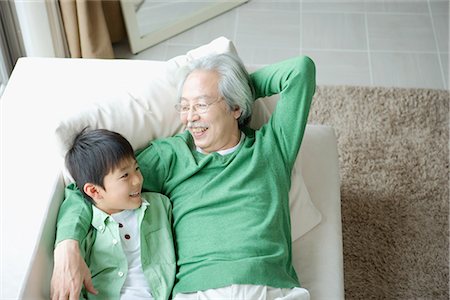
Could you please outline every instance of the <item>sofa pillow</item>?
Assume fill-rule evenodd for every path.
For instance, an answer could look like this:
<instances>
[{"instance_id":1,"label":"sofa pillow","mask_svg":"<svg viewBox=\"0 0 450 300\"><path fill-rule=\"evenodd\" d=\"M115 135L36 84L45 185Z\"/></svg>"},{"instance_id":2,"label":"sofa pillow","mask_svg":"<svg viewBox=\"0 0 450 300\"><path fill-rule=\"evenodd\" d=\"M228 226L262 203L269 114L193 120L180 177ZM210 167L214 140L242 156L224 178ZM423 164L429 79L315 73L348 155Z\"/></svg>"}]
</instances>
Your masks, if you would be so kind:
<instances>
[{"instance_id":1,"label":"sofa pillow","mask_svg":"<svg viewBox=\"0 0 450 300\"><path fill-rule=\"evenodd\" d=\"M71 145L74 138L84 127L97 128L103 128L118 132L126 137L130 142L134 149L140 149L146 146L152 139L171 136L182 131L182 125L174 106L177 102L177 82L178 71L190 61L200 57L215 53L230 53L237 54L233 44L226 38L220 37L207 44L192 50L183 55L175 57L166 62L158 61L145 61L148 72L133 75L133 81L123 85L123 90L112 96L96 99L79 99L79 103L74 103L75 108L74 113L61 116L61 121L56 130L56 136L60 151L63 157ZM131 64L139 61L130 61Z\"/></svg>"},{"instance_id":2,"label":"sofa pillow","mask_svg":"<svg viewBox=\"0 0 450 300\"><path fill-rule=\"evenodd\" d=\"M128 139L135 150L145 147L153 139L171 136L184 130L174 106L177 102L177 93L178 71L192 60L204 56L215 53L233 53L237 56L237 52L231 41L221 36L208 44L192 50L183 55L172 58L166 62L154 61L144 61L148 66L148 73L133 77L133 81L123 87L123 91L111 96L91 101L81 105L71 113L62 117L60 122L56 129L56 136L60 151L63 157L71 145L74 138L84 127L95 128L103 128L118 132ZM290 193L290 200L292 231L292 239L295 240L311 229L320 222L320 213L312 203L299 168L296 163L292 175L292 187ZM270 108L265 101L256 101L251 126L257 129L270 118ZM64 170L65 183L73 182L68 172Z\"/></svg>"}]
</instances>

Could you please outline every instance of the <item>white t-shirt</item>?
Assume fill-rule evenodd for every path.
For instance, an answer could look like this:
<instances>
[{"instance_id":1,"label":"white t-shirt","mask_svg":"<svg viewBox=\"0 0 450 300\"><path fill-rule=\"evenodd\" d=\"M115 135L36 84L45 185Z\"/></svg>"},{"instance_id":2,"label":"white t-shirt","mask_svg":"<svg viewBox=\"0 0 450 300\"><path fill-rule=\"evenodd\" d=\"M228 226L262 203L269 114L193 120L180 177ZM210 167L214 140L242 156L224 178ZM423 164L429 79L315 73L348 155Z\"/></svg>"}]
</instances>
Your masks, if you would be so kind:
<instances>
[{"instance_id":1,"label":"white t-shirt","mask_svg":"<svg viewBox=\"0 0 450 300\"><path fill-rule=\"evenodd\" d=\"M135 210L125 210L110 216L119 224L119 232L121 239L122 248L127 258L128 264L128 273L121 291L121 295L120 299L124 300L143 299L153 299L150 288L145 278L142 267L140 245L140 230L137 215Z\"/></svg>"}]
</instances>

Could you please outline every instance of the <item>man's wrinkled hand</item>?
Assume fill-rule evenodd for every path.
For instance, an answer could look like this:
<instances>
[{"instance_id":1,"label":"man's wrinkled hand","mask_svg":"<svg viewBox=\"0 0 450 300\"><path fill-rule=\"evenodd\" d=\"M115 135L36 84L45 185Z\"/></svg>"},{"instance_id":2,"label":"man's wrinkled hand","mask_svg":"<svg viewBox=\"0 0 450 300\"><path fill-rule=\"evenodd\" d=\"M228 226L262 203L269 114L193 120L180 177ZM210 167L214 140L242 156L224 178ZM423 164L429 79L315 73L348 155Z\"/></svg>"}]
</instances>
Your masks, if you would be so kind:
<instances>
[{"instance_id":1,"label":"man's wrinkled hand","mask_svg":"<svg viewBox=\"0 0 450 300\"><path fill-rule=\"evenodd\" d=\"M94 289L91 278L91 274L85 262L80 253L78 241L74 240L66 240L59 243L54 250L54 267L51 282L51 299L54 300L65 299L74 300L78 300L83 284L88 292L95 294L98 292Z\"/></svg>"}]
</instances>

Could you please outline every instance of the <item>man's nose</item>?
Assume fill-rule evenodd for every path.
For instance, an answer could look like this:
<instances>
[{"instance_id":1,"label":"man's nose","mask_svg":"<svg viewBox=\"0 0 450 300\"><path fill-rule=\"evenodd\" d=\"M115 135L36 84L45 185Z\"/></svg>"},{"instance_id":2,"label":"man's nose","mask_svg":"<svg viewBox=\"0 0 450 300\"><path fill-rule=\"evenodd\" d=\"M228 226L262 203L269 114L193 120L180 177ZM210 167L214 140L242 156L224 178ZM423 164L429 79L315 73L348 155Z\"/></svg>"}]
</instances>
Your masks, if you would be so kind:
<instances>
[{"instance_id":1,"label":"man's nose","mask_svg":"<svg viewBox=\"0 0 450 300\"><path fill-rule=\"evenodd\" d=\"M199 117L198 111L197 113L192 107L188 112L187 115L187 120L190 122L198 119Z\"/></svg>"}]
</instances>

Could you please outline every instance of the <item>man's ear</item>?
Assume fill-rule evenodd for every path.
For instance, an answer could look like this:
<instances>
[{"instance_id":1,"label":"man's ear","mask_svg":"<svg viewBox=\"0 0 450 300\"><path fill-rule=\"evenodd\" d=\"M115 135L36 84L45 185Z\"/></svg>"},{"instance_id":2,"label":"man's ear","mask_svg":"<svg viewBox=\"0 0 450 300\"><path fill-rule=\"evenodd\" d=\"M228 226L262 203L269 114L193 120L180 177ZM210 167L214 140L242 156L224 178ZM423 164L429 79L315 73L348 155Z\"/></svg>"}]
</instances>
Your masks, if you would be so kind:
<instances>
[{"instance_id":1,"label":"man's ear","mask_svg":"<svg viewBox=\"0 0 450 300\"><path fill-rule=\"evenodd\" d=\"M237 119L241 116L242 112L240 107L239 106L235 106L232 112L235 119Z\"/></svg>"},{"instance_id":2,"label":"man's ear","mask_svg":"<svg viewBox=\"0 0 450 300\"><path fill-rule=\"evenodd\" d=\"M94 200L96 201L102 199L102 197L100 193L99 188L97 185L90 183L86 183L83 187L83 191Z\"/></svg>"}]
</instances>

